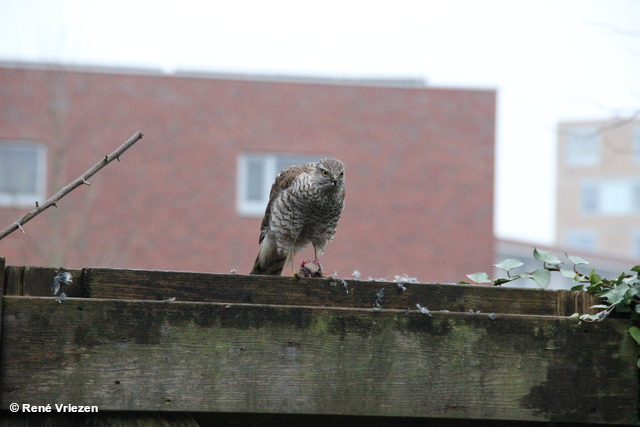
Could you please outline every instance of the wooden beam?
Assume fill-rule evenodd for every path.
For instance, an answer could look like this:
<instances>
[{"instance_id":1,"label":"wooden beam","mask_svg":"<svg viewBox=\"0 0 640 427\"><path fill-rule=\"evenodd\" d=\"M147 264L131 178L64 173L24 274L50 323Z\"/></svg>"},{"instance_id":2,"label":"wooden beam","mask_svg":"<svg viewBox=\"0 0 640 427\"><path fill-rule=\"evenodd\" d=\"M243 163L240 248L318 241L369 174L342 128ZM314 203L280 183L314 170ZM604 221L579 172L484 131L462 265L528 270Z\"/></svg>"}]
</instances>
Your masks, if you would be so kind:
<instances>
[{"instance_id":1,"label":"wooden beam","mask_svg":"<svg viewBox=\"0 0 640 427\"><path fill-rule=\"evenodd\" d=\"M627 332L631 322L615 318L596 324L581 323L567 317L498 315L479 313L433 313L431 317L417 311L334 308L218 303L83 299L70 299L58 304L54 298L8 296L4 299L0 409L7 409L10 403L97 405L100 411L172 411L329 414L629 424L637 423L637 345Z\"/></svg>"},{"instance_id":2,"label":"wooden beam","mask_svg":"<svg viewBox=\"0 0 640 427\"><path fill-rule=\"evenodd\" d=\"M13 413L6 411L0 414L0 427L58 427L81 426L110 427L200 427L190 414L176 413L156 413L128 412L86 413L57 413L54 406L52 413L38 414Z\"/></svg>"},{"instance_id":3,"label":"wooden beam","mask_svg":"<svg viewBox=\"0 0 640 427\"><path fill-rule=\"evenodd\" d=\"M50 267L16 266L6 266L6 295L21 296L52 296L52 290L53 280L59 268ZM65 287L65 292L68 297L85 297L86 293L83 286L82 270L64 270L69 272L73 278L73 282Z\"/></svg>"},{"instance_id":4,"label":"wooden beam","mask_svg":"<svg viewBox=\"0 0 640 427\"><path fill-rule=\"evenodd\" d=\"M328 279L298 279L291 277L195 273L191 272L132 270L92 268L85 270L84 283L88 296L99 298L158 300L175 298L179 301L197 301L266 304L308 305L334 307L372 308L379 289L385 289L380 305L388 309L415 309L417 303L431 310L470 311L488 313L500 313L569 316L577 311L582 314L589 312L589 307L599 303L599 297L583 292L467 285L410 283L404 285L406 290L402 291L392 282Z\"/></svg>"},{"instance_id":5,"label":"wooden beam","mask_svg":"<svg viewBox=\"0 0 640 427\"><path fill-rule=\"evenodd\" d=\"M5 270L6 264L5 266L6 261L5 257L0 257L0 347L1 349L2 337L2 320L3 304L5 292L5 285L6 277Z\"/></svg>"}]
</instances>

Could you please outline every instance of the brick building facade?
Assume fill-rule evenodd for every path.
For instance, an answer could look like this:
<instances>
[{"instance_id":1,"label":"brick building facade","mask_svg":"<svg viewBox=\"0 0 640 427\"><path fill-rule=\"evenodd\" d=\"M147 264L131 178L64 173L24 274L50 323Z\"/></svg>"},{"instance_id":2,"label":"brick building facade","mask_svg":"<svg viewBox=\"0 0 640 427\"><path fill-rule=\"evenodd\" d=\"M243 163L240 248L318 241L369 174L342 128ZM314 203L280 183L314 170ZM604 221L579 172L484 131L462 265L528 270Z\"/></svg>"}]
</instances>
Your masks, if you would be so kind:
<instances>
[{"instance_id":1,"label":"brick building facade","mask_svg":"<svg viewBox=\"0 0 640 427\"><path fill-rule=\"evenodd\" d=\"M493 262L493 204L495 92L491 90L467 90L327 81L287 81L270 78L168 75L130 71L83 69L6 64L0 66L0 147L33 146L44 160L41 201L68 183L139 130L146 135L116 163L112 163L58 204L24 226L26 234L16 232L0 241L0 253L12 265L136 268L248 273L257 253L261 215L246 209L239 197L248 197L240 187L255 177L242 169L257 158L258 175L275 164L268 159L318 158L330 154L346 163L346 207L333 242L328 244L322 265L346 278L357 268L365 278L406 274L422 281L459 281L468 273L487 269ZM10 196L0 208L0 229L22 216L30 207ZM12 167L5 167L5 190L11 187ZM296 261L313 257L308 248Z\"/></svg>"}]
</instances>

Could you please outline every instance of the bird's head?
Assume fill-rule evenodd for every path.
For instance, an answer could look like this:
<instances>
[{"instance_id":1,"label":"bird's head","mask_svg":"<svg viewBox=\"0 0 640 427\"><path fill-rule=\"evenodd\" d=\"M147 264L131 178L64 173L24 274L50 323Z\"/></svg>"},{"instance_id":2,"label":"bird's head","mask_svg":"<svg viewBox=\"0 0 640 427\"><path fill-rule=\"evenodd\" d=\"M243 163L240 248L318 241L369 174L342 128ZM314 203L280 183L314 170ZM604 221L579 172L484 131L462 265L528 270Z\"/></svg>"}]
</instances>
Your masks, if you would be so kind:
<instances>
[{"instance_id":1,"label":"bird's head","mask_svg":"<svg viewBox=\"0 0 640 427\"><path fill-rule=\"evenodd\" d=\"M317 172L321 186L333 186L337 188L344 184L344 164L339 160L332 158L323 158L317 162Z\"/></svg>"}]
</instances>

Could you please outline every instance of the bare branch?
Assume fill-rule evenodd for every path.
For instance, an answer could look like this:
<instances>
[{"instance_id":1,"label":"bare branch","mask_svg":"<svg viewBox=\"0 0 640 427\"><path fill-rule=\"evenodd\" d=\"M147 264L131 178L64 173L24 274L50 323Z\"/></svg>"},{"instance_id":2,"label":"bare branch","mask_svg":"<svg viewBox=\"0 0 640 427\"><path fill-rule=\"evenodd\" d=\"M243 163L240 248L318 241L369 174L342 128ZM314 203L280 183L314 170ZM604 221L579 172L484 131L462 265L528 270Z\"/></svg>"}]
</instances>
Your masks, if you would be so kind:
<instances>
[{"instance_id":1,"label":"bare branch","mask_svg":"<svg viewBox=\"0 0 640 427\"><path fill-rule=\"evenodd\" d=\"M568 135L573 136L577 138L583 139L587 139L594 138L601 135L606 133L623 127L636 121L640 115L640 110L637 110L627 117L615 118L609 122L599 127L592 132L584 133L579 133L574 130L576 129L570 129L562 130L561 133L563 135Z\"/></svg>"},{"instance_id":2,"label":"bare branch","mask_svg":"<svg viewBox=\"0 0 640 427\"><path fill-rule=\"evenodd\" d=\"M36 201L36 207L20 219L9 226L0 232L0 240L15 231L19 229L24 233L22 226L40 213L52 206L57 207L56 203L74 189L82 185L90 185L87 180L112 161L119 158L124 152L143 137L142 132L137 131L133 136L112 153L107 156L72 182L63 188L40 206Z\"/></svg>"},{"instance_id":3,"label":"bare branch","mask_svg":"<svg viewBox=\"0 0 640 427\"><path fill-rule=\"evenodd\" d=\"M631 116L624 118L619 118L607 124L600 127L599 130L600 133L603 133L623 127L635 121L640 115L640 110L636 110Z\"/></svg>"}]
</instances>

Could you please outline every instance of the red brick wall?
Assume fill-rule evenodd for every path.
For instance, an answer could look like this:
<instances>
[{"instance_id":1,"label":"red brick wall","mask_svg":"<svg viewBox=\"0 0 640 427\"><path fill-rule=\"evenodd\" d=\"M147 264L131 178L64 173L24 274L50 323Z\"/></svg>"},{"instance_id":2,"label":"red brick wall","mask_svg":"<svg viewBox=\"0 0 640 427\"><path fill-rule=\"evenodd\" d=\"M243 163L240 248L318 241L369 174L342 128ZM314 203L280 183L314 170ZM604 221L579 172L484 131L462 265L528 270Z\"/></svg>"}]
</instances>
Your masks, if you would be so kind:
<instances>
[{"instance_id":1,"label":"red brick wall","mask_svg":"<svg viewBox=\"0 0 640 427\"><path fill-rule=\"evenodd\" d=\"M91 266L219 272L249 272L257 252L260 218L241 218L236 211L236 167L238 154L244 151L330 154L346 164L347 201L334 241L328 245L323 261L324 269L346 278L357 268L365 278L407 274L423 281L459 281L471 272L488 269L493 260L493 186L495 91L418 88L393 88L68 71L0 68L0 140L15 139L38 141L48 146L48 197L129 138L139 128L146 136L120 159L94 176L90 187L82 186L25 226L26 235L16 232L0 242L0 252L11 265L62 265L71 269ZM27 209L0 208L0 229L19 218ZM305 251L297 260L312 257L312 251Z\"/></svg>"}]
</instances>

